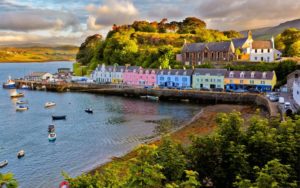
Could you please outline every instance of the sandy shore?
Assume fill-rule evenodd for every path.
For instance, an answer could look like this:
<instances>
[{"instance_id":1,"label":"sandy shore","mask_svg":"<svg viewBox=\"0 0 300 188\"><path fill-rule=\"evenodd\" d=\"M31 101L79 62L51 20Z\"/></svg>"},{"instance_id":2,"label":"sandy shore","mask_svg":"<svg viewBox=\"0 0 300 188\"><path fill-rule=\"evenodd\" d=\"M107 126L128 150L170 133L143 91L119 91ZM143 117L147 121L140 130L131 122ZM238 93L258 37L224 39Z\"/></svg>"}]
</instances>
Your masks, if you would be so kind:
<instances>
[{"instance_id":1,"label":"sandy shore","mask_svg":"<svg viewBox=\"0 0 300 188\"><path fill-rule=\"evenodd\" d=\"M245 120L246 125L251 117L257 114L256 110L260 107L255 106L241 105L234 105L221 104L217 105L211 105L205 107L198 113L187 123L171 133L170 136L176 141L180 143L185 146L191 143L190 136L203 136L207 135L211 133L215 130L217 126L215 121L217 114L222 112L227 113L234 111L240 112ZM136 156L136 150L133 150L121 157L112 157L110 162L104 164L88 172L92 174L98 171L101 171L105 167L111 165L118 165L120 166L125 163L132 158ZM149 144L160 144L160 137L154 139L146 142ZM260 115L265 117L269 114L260 108Z\"/></svg>"}]
</instances>

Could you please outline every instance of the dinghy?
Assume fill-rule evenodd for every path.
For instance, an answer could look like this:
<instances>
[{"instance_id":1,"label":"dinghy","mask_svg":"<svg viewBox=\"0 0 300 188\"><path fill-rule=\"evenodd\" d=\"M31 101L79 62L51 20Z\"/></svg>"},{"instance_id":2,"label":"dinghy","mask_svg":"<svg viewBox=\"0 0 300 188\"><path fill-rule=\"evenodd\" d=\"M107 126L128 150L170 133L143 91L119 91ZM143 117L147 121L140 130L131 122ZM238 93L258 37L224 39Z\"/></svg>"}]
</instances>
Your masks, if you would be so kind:
<instances>
[{"instance_id":1,"label":"dinghy","mask_svg":"<svg viewBox=\"0 0 300 188\"><path fill-rule=\"evenodd\" d=\"M1 168L5 167L8 163L8 160L3 160L5 161L0 162L0 168Z\"/></svg>"}]
</instances>

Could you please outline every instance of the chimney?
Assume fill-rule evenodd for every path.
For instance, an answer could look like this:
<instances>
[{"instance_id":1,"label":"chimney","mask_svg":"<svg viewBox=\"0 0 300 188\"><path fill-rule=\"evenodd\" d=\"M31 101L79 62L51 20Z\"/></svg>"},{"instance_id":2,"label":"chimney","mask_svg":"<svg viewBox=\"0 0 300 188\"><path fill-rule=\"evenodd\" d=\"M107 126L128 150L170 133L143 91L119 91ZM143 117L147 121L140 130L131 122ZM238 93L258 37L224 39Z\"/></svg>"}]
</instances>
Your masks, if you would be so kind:
<instances>
[{"instance_id":1,"label":"chimney","mask_svg":"<svg viewBox=\"0 0 300 188\"><path fill-rule=\"evenodd\" d=\"M275 49L274 39L273 35L271 39L272 44L272 48Z\"/></svg>"},{"instance_id":2,"label":"chimney","mask_svg":"<svg viewBox=\"0 0 300 188\"><path fill-rule=\"evenodd\" d=\"M248 39L252 39L252 31L250 29L248 32Z\"/></svg>"}]
</instances>

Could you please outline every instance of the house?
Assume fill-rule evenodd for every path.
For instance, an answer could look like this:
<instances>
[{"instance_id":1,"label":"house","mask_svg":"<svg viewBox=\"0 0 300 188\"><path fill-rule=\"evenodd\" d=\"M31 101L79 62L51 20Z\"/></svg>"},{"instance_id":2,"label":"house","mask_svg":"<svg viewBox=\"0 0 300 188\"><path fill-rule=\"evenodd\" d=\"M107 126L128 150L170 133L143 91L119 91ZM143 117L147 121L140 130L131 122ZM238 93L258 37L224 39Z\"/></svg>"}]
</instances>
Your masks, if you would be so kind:
<instances>
[{"instance_id":1,"label":"house","mask_svg":"<svg viewBox=\"0 0 300 188\"><path fill-rule=\"evenodd\" d=\"M271 40L256 40L252 43L250 51L250 61L258 62L262 61L267 62L274 62L275 60L276 54L278 54L278 51L274 51L276 50L274 46L274 39L273 36Z\"/></svg>"},{"instance_id":2,"label":"house","mask_svg":"<svg viewBox=\"0 0 300 188\"><path fill-rule=\"evenodd\" d=\"M98 65L97 68L92 72L91 76L92 80L93 80L97 83L112 83L112 72L114 67L112 66L107 66L104 64L100 65L102 66Z\"/></svg>"},{"instance_id":3,"label":"house","mask_svg":"<svg viewBox=\"0 0 300 188\"><path fill-rule=\"evenodd\" d=\"M183 70L185 69L162 69L157 72L157 85L165 87L172 87L170 88L179 87L192 87L192 78L193 70L191 69Z\"/></svg>"},{"instance_id":4,"label":"house","mask_svg":"<svg viewBox=\"0 0 300 188\"><path fill-rule=\"evenodd\" d=\"M251 89L260 91L265 92L272 91L276 83L277 78L276 77L275 71L262 72L256 71L226 71L225 77L224 79L224 83L226 90L236 90L240 89L247 90Z\"/></svg>"},{"instance_id":5,"label":"house","mask_svg":"<svg viewBox=\"0 0 300 188\"><path fill-rule=\"evenodd\" d=\"M124 73L123 80L124 84L130 85L133 86L155 86L156 84L156 70L152 69L143 69L142 67L136 66L128 66L125 71Z\"/></svg>"},{"instance_id":6,"label":"house","mask_svg":"<svg viewBox=\"0 0 300 188\"><path fill-rule=\"evenodd\" d=\"M195 69L193 74L192 77L192 85L194 89L200 89L204 88L209 89L220 88L224 89L224 77L227 70L225 69Z\"/></svg>"},{"instance_id":7,"label":"house","mask_svg":"<svg viewBox=\"0 0 300 188\"><path fill-rule=\"evenodd\" d=\"M287 88L288 92L291 92L291 94L293 90L293 86L296 79L297 81L300 76L300 70L298 70L300 69L296 70L288 75L287 78Z\"/></svg>"},{"instance_id":8,"label":"house","mask_svg":"<svg viewBox=\"0 0 300 188\"><path fill-rule=\"evenodd\" d=\"M252 36L252 32L250 31L248 31L248 36L243 38L238 38L232 39L233 44L235 49L235 54L236 52L237 59L244 60L249 60L250 58L250 50L253 40ZM237 54L237 49L240 52L238 53Z\"/></svg>"},{"instance_id":9,"label":"house","mask_svg":"<svg viewBox=\"0 0 300 188\"><path fill-rule=\"evenodd\" d=\"M34 81L46 81L51 80L53 79L53 75L51 73L45 72L32 72L32 73L26 76L25 75L25 80Z\"/></svg>"},{"instance_id":10,"label":"house","mask_svg":"<svg viewBox=\"0 0 300 188\"><path fill-rule=\"evenodd\" d=\"M297 77L297 79L294 79L293 84L292 91L293 95L293 99L297 104L299 108L300 105L300 81Z\"/></svg>"},{"instance_id":11,"label":"house","mask_svg":"<svg viewBox=\"0 0 300 188\"><path fill-rule=\"evenodd\" d=\"M111 82L115 84L118 84L123 83L123 75L126 69L126 67L124 66L114 66L112 71L111 74Z\"/></svg>"},{"instance_id":12,"label":"house","mask_svg":"<svg viewBox=\"0 0 300 188\"><path fill-rule=\"evenodd\" d=\"M193 43L187 44L186 42L183 46L181 53L181 58L184 65L191 66L200 65L207 61L231 61L236 58L235 57L235 50L234 45L232 41L227 41L223 42L219 42L199 43Z\"/></svg>"}]
</instances>

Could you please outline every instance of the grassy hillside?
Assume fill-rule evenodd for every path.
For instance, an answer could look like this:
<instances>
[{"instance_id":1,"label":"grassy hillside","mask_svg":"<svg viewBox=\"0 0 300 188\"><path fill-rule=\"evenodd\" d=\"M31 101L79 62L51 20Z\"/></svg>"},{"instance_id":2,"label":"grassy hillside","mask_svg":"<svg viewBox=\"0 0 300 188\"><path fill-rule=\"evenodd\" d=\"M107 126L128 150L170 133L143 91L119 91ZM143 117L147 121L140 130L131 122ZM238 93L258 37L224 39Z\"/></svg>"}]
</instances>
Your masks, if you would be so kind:
<instances>
[{"instance_id":1,"label":"grassy hillside","mask_svg":"<svg viewBox=\"0 0 300 188\"><path fill-rule=\"evenodd\" d=\"M76 56L77 51L78 53L78 48L74 46L59 46L57 47L0 47L0 62L35 62L56 61L74 61Z\"/></svg>"}]
</instances>

